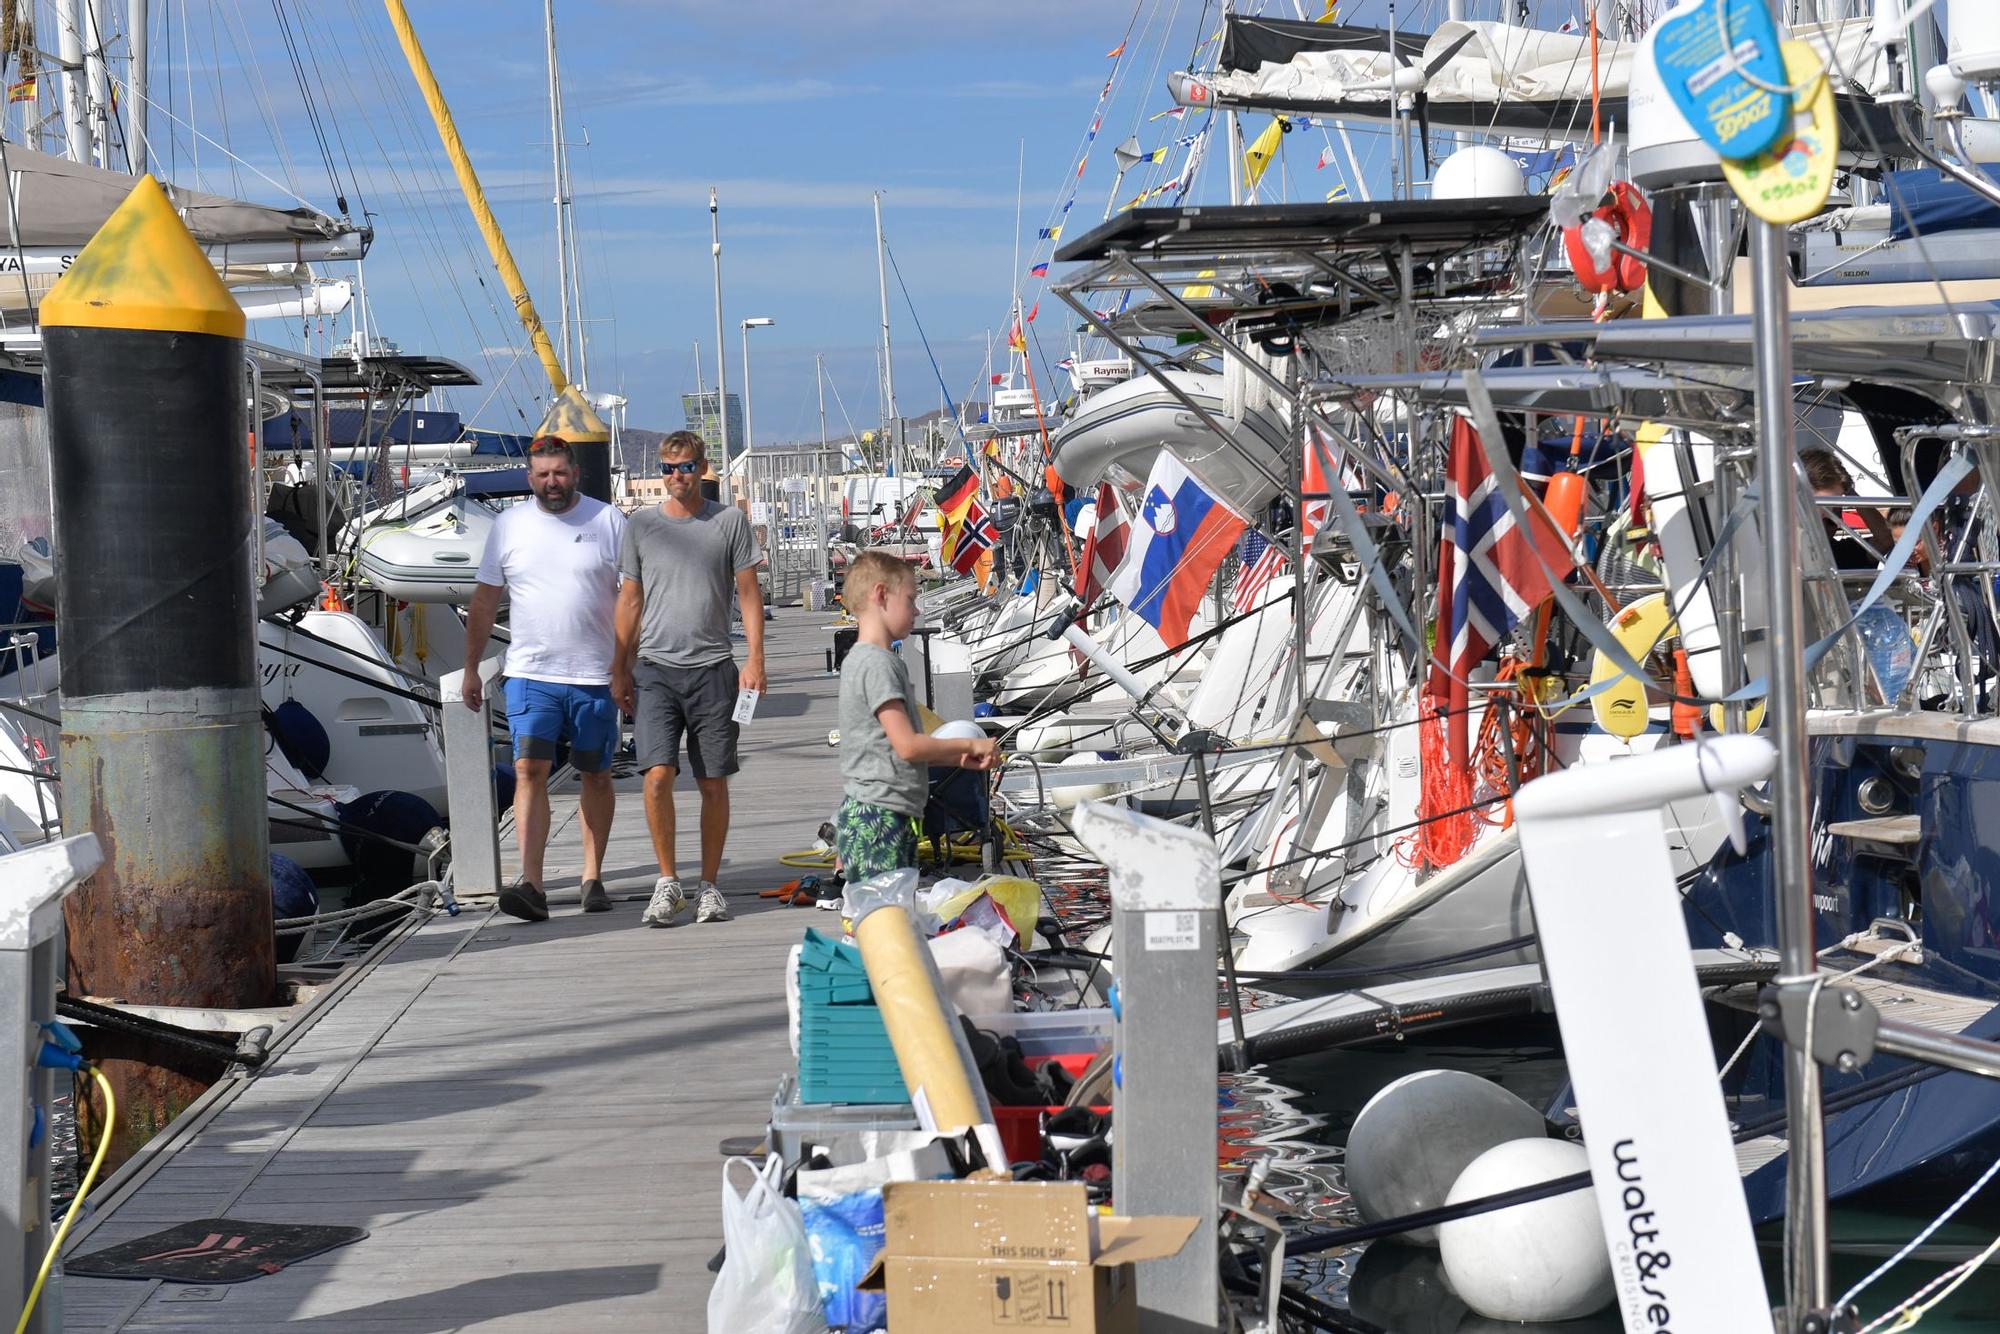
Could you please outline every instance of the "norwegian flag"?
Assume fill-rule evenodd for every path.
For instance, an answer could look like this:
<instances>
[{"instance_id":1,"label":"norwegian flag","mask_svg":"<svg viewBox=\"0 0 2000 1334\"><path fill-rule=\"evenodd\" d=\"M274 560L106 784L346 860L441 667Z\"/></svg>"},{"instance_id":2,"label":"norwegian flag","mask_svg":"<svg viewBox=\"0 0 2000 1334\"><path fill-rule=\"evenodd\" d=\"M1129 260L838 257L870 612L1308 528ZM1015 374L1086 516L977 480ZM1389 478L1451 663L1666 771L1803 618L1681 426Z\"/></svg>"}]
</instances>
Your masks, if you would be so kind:
<instances>
[{"instance_id":1,"label":"norwegian flag","mask_svg":"<svg viewBox=\"0 0 2000 1334\"><path fill-rule=\"evenodd\" d=\"M1129 531L1128 521L1114 490L1108 483L1101 483L1095 496L1096 518L1091 531L1086 538L1080 565L1083 582L1078 594L1086 607L1093 606L1103 594L1126 554Z\"/></svg>"},{"instance_id":2,"label":"norwegian flag","mask_svg":"<svg viewBox=\"0 0 2000 1334\"><path fill-rule=\"evenodd\" d=\"M1571 564L1566 544L1547 522L1535 523L1533 533L1522 533L1501 495L1479 437L1467 420L1454 420L1447 470L1447 504L1440 545L1436 640L1426 690L1449 719L1449 756L1452 767L1463 770L1469 759L1469 678L1474 668L1518 624L1551 594L1549 571L1563 571Z\"/></svg>"},{"instance_id":3,"label":"norwegian flag","mask_svg":"<svg viewBox=\"0 0 2000 1334\"><path fill-rule=\"evenodd\" d=\"M1280 543L1272 542L1239 575L1233 595L1233 606L1238 613L1246 612L1253 608L1271 579L1290 560ZM1329 487L1324 442L1316 438L1306 449L1303 490L1306 495L1324 495ZM1305 507L1303 540L1308 551L1325 518L1330 503L1327 499L1309 500Z\"/></svg>"},{"instance_id":4,"label":"norwegian flag","mask_svg":"<svg viewBox=\"0 0 2000 1334\"><path fill-rule=\"evenodd\" d=\"M962 518L946 536L942 555L951 568L962 574L970 574L983 553L991 549L998 541L998 532L990 517L975 499L967 505Z\"/></svg>"}]
</instances>

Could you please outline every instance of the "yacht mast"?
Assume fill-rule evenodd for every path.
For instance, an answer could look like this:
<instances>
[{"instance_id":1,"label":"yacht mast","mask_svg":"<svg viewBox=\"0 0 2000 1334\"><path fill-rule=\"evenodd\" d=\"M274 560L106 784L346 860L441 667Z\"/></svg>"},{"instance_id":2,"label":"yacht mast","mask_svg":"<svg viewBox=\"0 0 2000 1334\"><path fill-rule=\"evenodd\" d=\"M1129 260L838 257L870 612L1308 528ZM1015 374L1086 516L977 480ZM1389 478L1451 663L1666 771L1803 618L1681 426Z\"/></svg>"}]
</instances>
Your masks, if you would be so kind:
<instances>
[{"instance_id":1,"label":"yacht mast","mask_svg":"<svg viewBox=\"0 0 2000 1334\"><path fill-rule=\"evenodd\" d=\"M874 192L874 212L877 236L878 282L880 295L882 371L881 386L884 430L888 438L886 445L894 445L897 410L894 387L889 307L886 285L886 243L881 214L881 191Z\"/></svg>"},{"instance_id":2,"label":"yacht mast","mask_svg":"<svg viewBox=\"0 0 2000 1334\"><path fill-rule=\"evenodd\" d=\"M571 346L571 293L567 241L568 201L566 197L563 138L554 13L554 0L544 0L548 97L551 128L551 144L554 185L553 199L559 294L559 354L565 369L573 365Z\"/></svg>"},{"instance_id":3,"label":"yacht mast","mask_svg":"<svg viewBox=\"0 0 2000 1334\"><path fill-rule=\"evenodd\" d=\"M86 0L84 13L88 24L85 36L85 56L87 111L87 132L92 160L99 166L112 166L108 114L110 101L108 73L105 56L106 38L103 20L106 0Z\"/></svg>"},{"instance_id":4,"label":"yacht mast","mask_svg":"<svg viewBox=\"0 0 2000 1334\"><path fill-rule=\"evenodd\" d=\"M730 504L733 493L729 476L729 446L726 383L726 345L723 332L722 249L719 237L719 214L716 188L712 186L710 190L709 210L711 219L712 254L714 274L717 381L717 410L716 417L720 455L719 472L723 504Z\"/></svg>"},{"instance_id":5,"label":"yacht mast","mask_svg":"<svg viewBox=\"0 0 2000 1334\"><path fill-rule=\"evenodd\" d=\"M89 159L86 95L83 75L82 0L56 0L61 115L68 157L74 162L86 163Z\"/></svg>"},{"instance_id":6,"label":"yacht mast","mask_svg":"<svg viewBox=\"0 0 2000 1334\"><path fill-rule=\"evenodd\" d=\"M586 388L590 382L587 331L580 258L576 240L575 215L571 180L568 170L566 145L563 154L563 173L561 189L566 202L567 242L575 324L578 383ZM560 115L562 101L558 84L558 106Z\"/></svg>"},{"instance_id":7,"label":"yacht mast","mask_svg":"<svg viewBox=\"0 0 2000 1334\"><path fill-rule=\"evenodd\" d=\"M127 83L129 93L127 149L132 172L137 177L149 171L149 132L148 128L149 64L148 34L149 20L149 0L128 0L127 35L130 53Z\"/></svg>"}]
</instances>

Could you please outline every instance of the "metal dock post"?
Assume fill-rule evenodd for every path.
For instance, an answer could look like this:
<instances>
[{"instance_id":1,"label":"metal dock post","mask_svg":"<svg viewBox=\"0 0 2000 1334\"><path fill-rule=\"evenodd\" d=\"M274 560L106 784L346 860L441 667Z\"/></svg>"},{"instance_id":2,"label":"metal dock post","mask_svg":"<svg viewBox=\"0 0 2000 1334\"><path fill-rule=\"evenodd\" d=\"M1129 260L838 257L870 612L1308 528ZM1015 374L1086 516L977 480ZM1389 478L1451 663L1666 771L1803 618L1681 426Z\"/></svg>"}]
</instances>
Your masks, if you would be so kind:
<instances>
[{"instance_id":1,"label":"metal dock post","mask_svg":"<svg viewBox=\"0 0 2000 1334\"><path fill-rule=\"evenodd\" d=\"M494 784L491 726L492 687L500 672L500 658L488 657L474 666L445 674L440 682L443 741L453 853L452 864L453 892L457 898L497 894L501 881L497 802ZM465 670L477 670L482 686L482 707L476 711L467 709L460 698Z\"/></svg>"},{"instance_id":2,"label":"metal dock post","mask_svg":"<svg viewBox=\"0 0 2000 1334\"><path fill-rule=\"evenodd\" d=\"M1113 1188L1117 1210L1126 1215L1190 1215L1199 1220L1194 1234L1178 1255L1136 1267L1142 1327L1150 1332L1216 1331L1222 1315L1217 1250L1218 1183L1215 1168L1218 1087L1216 935L1221 905L1219 852L1213 840L1201 833L1109 805L1084 802L1074 812L1073 828L1083 845L1108 868L1113 909L1113 956L1120 1004L1116 1033L1118 1079L1114 1094Z\"/></svg>"},{"instance_id":3,"label":"metal dock post","mask_svg":"<svg viewBox=\"0 0 2000 1334\"><path fill-rule=\"evenodd\" d=\"M64 961L63 899L98 867L103 858L95 834L82 834L8 855L0 882L0 1036L6 1068L19 1072L12 1096L0 1097L0 1152L7 1162L8 1211L0 1217L0 1308L10 1323L17 1318L45 1256L52 1232L50 1208L50 1144L57 1071L37 1065L45 1025L56 1018L55 1001ZM60 1329L60 1298L53 1276L25 1330L33 1334Z\"/></svg>"}]
</instances>

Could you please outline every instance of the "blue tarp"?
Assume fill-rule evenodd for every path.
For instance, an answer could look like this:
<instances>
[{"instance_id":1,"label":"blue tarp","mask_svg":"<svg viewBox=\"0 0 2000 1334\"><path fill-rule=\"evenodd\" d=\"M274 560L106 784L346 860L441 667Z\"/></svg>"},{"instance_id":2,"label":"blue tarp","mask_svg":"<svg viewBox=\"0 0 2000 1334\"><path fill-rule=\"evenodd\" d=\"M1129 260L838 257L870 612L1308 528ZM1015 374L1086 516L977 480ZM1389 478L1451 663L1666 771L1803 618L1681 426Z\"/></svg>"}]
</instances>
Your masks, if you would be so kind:
<instances>
[{"instance_id":1,"label":"blue tarp","mask_svg":"<svg viewBox=\"0 0 2000 1334\"><path fill-rule=\"evenodd\" d=\"M44 407L42 378L37 375L8 370L0 372L0 402L37 407Z\"/></svg>"},{"instance_id":2,"label":"blue tarp","mask_svg":"<svg viewBox=\"0 0 2000 1334\"><path fill-rule=\"evenodd\" d=\"M465 493L469 496L523 496L531 494L527 481L527 468L504 468L463 473Z\"/></svg>"},{"instance_id":3,"label":"blue tarp","mask_svg":"<svg viewBox=\"0 0 2000 1334\"><path fill-rule=\"evenodd\" d=\"M361 439L366 415L362 409L334 408L328 412L328 446L349 447L364 443L425 444L449 443L462 437L462 423L458 413L445 411L407 410L389 418L377 413L366 424L372 440L365 442ZM311 441L309 412L301 409L264 422L263 437L265 448L283 451L310 449Z\"/></svg>"},{"instance_id":4,"label":"blue tarp","mask_svg":"<svg viewBox=\"0 0 2000 1334\"><path fill-rule=\"evenodd\" d=\"M477 428L467 428L465 435L477 442L473 454L480 457L514 457L525 458L530 444L535 437L530 434L512 434Z\"/></svg>"},{"instance_id":5,"label":"blue tarp","mask_svg":"<svg viewBox=\"0 0 2000 1334\"><path fill-rule=\"evenodd\" d=\"M1936 169L1922 168L1886 173L1883 196L1891 203L1892 239L1978 228L2000 228L2000 207L1959 182L1944 178ZM1979 164L1976 169L1989 178L2000 182L2000 164Z\"/></svg>"}]
</instances>

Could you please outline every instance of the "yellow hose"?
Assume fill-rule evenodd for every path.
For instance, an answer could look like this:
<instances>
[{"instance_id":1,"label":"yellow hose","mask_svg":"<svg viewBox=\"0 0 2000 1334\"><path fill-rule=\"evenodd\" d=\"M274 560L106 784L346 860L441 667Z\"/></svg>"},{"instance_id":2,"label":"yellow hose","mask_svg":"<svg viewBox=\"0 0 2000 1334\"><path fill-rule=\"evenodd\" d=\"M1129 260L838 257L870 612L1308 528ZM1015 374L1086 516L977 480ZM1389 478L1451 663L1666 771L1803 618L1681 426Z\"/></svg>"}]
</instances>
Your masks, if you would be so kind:
<instances>
[{"instance_id":1,"label":"yellow hose","mask_svg":"<svg viewBox=\"0 0 2000 1334\"><path fill-rule=\"evenodd\" d=\"M49 1246L15 1328L15 1334L24 1334L36 1305L71 1226L82 1209L85 1198L94 1185L107 1154L116 1112L115 1099L109 1082L95 1065L85 1067L97 1083L104 1105L102 1125L97 1149L59 1228Z\"/></svg>"}]
</instances>

